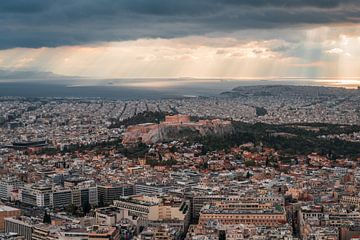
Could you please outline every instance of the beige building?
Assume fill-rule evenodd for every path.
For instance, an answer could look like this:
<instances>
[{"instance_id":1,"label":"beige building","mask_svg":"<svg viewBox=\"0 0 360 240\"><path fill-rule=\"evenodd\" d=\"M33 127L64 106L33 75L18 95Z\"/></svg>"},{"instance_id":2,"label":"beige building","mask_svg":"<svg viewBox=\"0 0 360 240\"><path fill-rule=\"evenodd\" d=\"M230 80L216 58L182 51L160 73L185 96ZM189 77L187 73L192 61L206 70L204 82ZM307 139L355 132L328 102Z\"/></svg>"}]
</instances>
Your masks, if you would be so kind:
<instances>
[{"instance_id":1,"label":"beige building","mask_svg":"<svg viewBox=\"0 0 360 240\"><path fill-rule=\"evenodd\" d=\"M340 203L348 205L353 205L359 207L360 205L360 196L342 196L340 202Z\"/></svg>"},{"instance_id":2,"label":"beige building","mask_svg":"<svg viewBox=\"0 0 360 240\"><path fill-rule=\"evenodd\" d=\"M171 229L169 229L166 225L162 225L155 228L151 228L144 231L139 235L134 238L134 240L173 240L177 239L170 233Z\"/></svg>"},{"instance_id":3,"label":"beige building","mask_svg":"<svg viewBox=\"0 0 360 240\"><path fill-rule=\"evenodd\" d=\"M4 219L10 217L17 217L21 215L21 210L16 208L11 207L3 205L0 205L0 232L3 232L5 229L5 223Z\"/></svg>"},{"instance_id":4,"label":"beige building","mask_svg":"<svg viewBox=\"0 0 360 240\"><path fill-rule=\"evenodd\" d=\"M117 228L115 227L96 226L93 226L93 228L91 232L89 232L88 237L89 240L93 239L100 240L119 240L120 238L120 234Z\"/></svg>"},{"instance_id":5,"label":"beige building","mask_svg":"<svg viewBox=\"0 0 360 240\"><path fill-rule=\"evenodd\" d=\"M47 224L39 223L41 224L34 225L32 231L32 240L52 240L59 239L60 227L55 225Z\"/></svg>"},{"instance_id":6,"label":"beige building","mask_svg":"<svg viewBox=\"0 0 360 240\"><path fill-rule=\"evenodd\" d=\"M175 124L187 123L191 122L190 117L189 115L185 115L177 114L179 115L165 116L165 123L177 123Z\"/></svg>"},{"instance_id":7,"label":"beige building","mask_svg":"<svg viewBox=\"0 0 360 240\"><path fill-rule=\"evenodd\" d=\"M224 201L220 202L215 202L211 204L204 206L200 212L199 224L203 225L210 221L216 221L223 225L233 225L242 224L260 226L278 226L282 225L287 222L286 213L282 205L269 202L260 202L256 201L250 202L249 201L243 202Z\"/></svg>"},{"instance_id":8,"label":"beige building","mask_svg":"<svg viewBox=\"0 0 360 240\"><path fill-rule=\"evenodd\" d=\"M114 205L121 210L121 218L131 220L135 225L142 226L147 226L150 221L180 220L184 222L184 227L188 226L190 215L190 205L188 201L184 201L180 199L163 197L164 198L153 197L142 195L126 198L116 201L114 201Z\"/></svg>"}]
</instances>

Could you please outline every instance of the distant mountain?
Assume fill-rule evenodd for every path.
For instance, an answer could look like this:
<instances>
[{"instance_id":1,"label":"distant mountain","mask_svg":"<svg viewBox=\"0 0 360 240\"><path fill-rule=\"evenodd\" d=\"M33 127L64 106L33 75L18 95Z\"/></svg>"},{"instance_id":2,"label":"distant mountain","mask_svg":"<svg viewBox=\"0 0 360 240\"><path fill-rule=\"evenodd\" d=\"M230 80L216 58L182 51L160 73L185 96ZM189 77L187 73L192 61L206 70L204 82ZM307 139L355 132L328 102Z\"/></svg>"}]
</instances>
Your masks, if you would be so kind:
<instances>
[{"instance_id":1,"label":"distant mountain","mask_svg":"<svg viewBox=\"0 0 360 240\"><path fill-rule=\"evenodd\" d=\"M278 96L297 97L295 96L302 97L310 97L341 96L339 95L345 96L349 96L360 92L357 90L341 88L330 87L316 86L306 86L284 85L258 85L256 86L242 86L234 88L233 90L221 93L222 96L233 97L239 97L244 96L242 97L265 96Z\"/></svg>"},{"instance_id":2,"label":"distant mountain","mask_svg":"<svg viewBox=\"0 0 360 240\"><path fill-rule=\"evenodd\" d=\"M78 77L65 76L61 75L55 74L51 72L28 71L7 70L1 69L0 69L0 82L7 82L12 81L10 82L29 81L33 81L58 80L62 80L81 79Z\"/></svg>"}]
</instances>

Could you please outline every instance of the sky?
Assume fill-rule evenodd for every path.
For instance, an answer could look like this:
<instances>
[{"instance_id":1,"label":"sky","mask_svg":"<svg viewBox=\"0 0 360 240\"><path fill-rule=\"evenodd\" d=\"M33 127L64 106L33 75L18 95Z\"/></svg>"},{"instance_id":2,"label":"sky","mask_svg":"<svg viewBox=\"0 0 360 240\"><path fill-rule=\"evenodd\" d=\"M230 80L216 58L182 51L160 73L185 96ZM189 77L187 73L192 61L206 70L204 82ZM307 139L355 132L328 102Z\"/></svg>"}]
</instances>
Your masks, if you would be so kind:
<instances>
[{"instance_id":1,"label":"sky","mask_svg":"<svg viewBox=\"0 0 360 240\"><path fill-rule=\"evenodd\" d=\"M35 73L48 72L59 75L101 79L136 78L149 78L147 84L151 86L151 78L201 78L246 79L299 78L327 78L351 81L360 77L360 0L354 0L115 0L0 0L0 75L19 71Z\"/></svg>"}]
</instances>

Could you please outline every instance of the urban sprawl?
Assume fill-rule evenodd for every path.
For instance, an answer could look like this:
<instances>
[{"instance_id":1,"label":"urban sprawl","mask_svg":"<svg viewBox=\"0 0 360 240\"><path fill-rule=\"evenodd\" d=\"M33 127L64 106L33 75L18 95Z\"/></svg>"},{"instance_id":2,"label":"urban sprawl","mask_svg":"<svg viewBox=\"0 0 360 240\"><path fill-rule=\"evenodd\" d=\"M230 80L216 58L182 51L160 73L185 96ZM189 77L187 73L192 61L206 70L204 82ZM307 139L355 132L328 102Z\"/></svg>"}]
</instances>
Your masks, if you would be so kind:
<instances>
[{"instance_id":1,"label":"urban sprawl","mask_svg":"<svg viewBox=\"0 0 360 240\"><path fill-rule=\"evenodd\" d=\"M215 97L193 97L153 100L127 100L91 98L40 98L0 97L0 239L53 240L113 239L156 240L239 240L243 239L260 240L351 240L360 239L360 91L335 88L291 86L258 86L254 87L239 87Z\"/></svg>"}]
</instances>

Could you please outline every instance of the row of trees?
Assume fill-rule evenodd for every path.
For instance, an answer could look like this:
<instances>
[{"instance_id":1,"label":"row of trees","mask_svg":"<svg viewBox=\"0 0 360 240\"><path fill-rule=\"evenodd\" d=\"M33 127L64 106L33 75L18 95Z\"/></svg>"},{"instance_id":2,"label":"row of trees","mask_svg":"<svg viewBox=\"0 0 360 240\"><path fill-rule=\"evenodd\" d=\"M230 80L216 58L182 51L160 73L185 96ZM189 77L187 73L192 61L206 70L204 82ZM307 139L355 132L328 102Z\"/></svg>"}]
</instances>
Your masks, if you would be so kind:
<instances>
[{"instance_id":1,"label":"row of trees","mask_svg":"<svg viewBox=\"0 0 360 240\"><path fill-rule=\"evenodd\" d=\"M171 113L156 111L157 112L147 111L145 112L139 113L132 117L121 121L118 119L111 119L112 123L109 128L118 128L122 126L126 127L130 125L133 125L145 123L158 123L165 120L165 116L170 114Z\"/></svg>"},{"instance_id":2,"label":"row of trees","mask_svg":"<svg viewBox=\"0 0 360 240\"><path fill-rule=\"evenodd\" d=\"M67 206L65 210L69 213L74 216L81 217L86 215L91 212L92 206L88 203L84 203L82 207L80 208L73 204L71 204L68 206ZM51 216L46 210L44 213L43 219L43 223L50 224L51 224Z\"/></svg>"},{"instance_id":3,"label":"row of trees","mask_svg":"<svg viewBox=\"0 0 360 240\"><path fill-rule=\"evenodd\" d=\"M174 159L165 160L151 159L147 159L146 161L146 165L147 164L153 167L156 166L172 166L177 164L177 161Z\"/></svg>"},{"instance_id":4,"label":"row of trees","mask_svg":"<svg viewBox=\"0 0 360 240\"><path fill-rule=\"evenodd\" d=\"M233 122L234 130L232 133L223 136L211 135L189 138L191 143L202 143L204 146L203 152L219 150L228 150L232 147L251 142L258 144L262 143L265 146L274 148L281 151L286 154L293 155L301 154L305 155L314 152L329 156L334 159L340 156L355 157L360 154L360 143L344 141L337 139L325 139L319 138L320 133L307 130L290 125L278 125L258 123L253 124L238 122ZM290 137L286 137L273 134L278 133L283 132L294 134ZM331 128L328 124L320 125L320 126L330 132L331 132ZM350 126L347 128L343 128L345 132L350 130L348 129L356 129L356 127ZM334 128L336 132L340 127L336 126Z\"/></svg>"}]
</instances>

